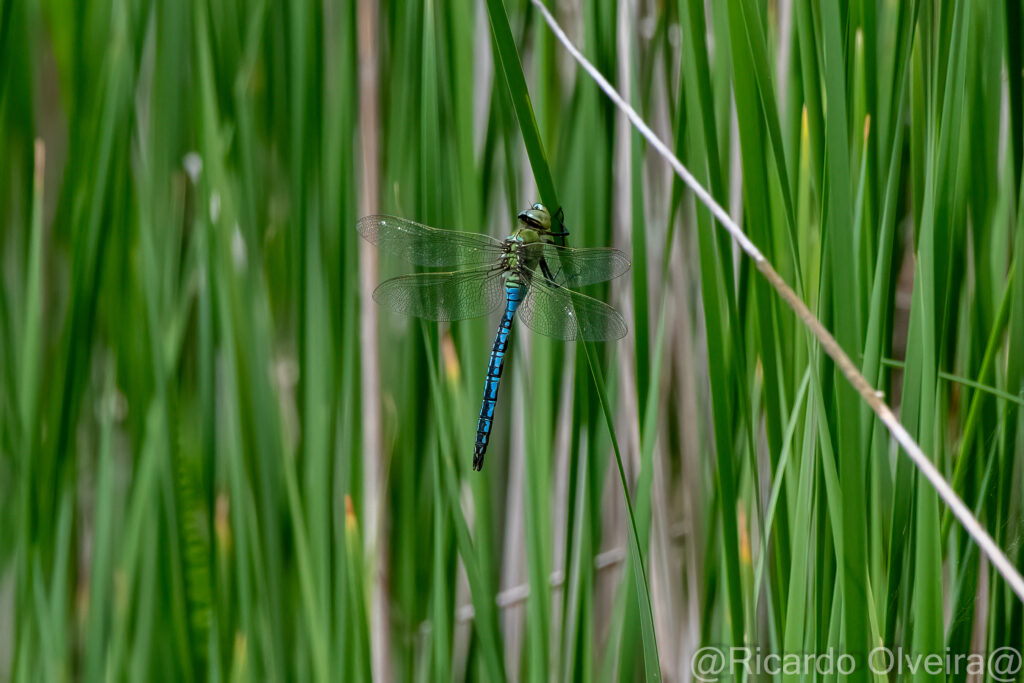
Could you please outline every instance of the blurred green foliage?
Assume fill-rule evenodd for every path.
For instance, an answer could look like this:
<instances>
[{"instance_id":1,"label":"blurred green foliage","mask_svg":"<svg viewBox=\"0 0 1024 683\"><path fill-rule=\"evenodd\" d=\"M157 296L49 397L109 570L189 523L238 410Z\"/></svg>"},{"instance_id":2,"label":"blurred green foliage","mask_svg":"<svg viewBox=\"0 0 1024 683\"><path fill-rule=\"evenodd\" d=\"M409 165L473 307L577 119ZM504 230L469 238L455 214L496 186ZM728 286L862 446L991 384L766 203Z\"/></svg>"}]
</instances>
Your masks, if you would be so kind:
<instances>
[{"instance_id":1,"label":"blurred green foliage","mask_svg":"<svg viewBox=\"0 0 1024 683\"><path fill-rule=\"evenodd\" d=\"M801 326L586 76L575 70L529 2L508 1L509 34L490 30L498 2L273 2L0 0L0 671L11 679L627 680L656 674L643 658L655 656L666 679L689 677L689 654L704 644L752 644L774 652L866 651L879 642L940 654L1024 643L1022 607ZM1022 531L1024 279L1013 273L1023 247L1021 2L898 0L601 2L556 7L568 33L687 163L825 323L1017 565L1024 566ZM474 424L494 321L476 320L445 326L396 319L367 306L377 255L359 247L354 221L376 209L440 226L506 235L516 212L557 189L574 246L617 245L633 254L632 275L591 291L627 312L632 334L620 344L577 349L516 328L485 471L470 472ZM520 56L526 82L508 85L496 54ZM529 87L538 135L523 119L522 87ZM634 562L643 556L651 602L634 580ZM617 465L622 464L635 516L628 521ZM533 185L541 152L552 176ZM658 650L644 634L651 607ZM627 551L627 523L637 528L635 553ZM399 267L381 258L381 277Z\"/></svg>"}]
</instances>

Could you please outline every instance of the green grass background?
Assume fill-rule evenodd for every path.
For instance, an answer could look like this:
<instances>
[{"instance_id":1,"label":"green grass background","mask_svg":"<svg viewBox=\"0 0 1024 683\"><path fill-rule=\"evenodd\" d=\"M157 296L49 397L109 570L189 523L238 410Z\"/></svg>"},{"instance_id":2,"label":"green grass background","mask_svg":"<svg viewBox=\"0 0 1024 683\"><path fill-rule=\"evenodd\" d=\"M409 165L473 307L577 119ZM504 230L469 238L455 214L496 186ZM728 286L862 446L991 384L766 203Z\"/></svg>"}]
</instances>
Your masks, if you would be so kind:
<instances>
[{"instance_id":1,"label":"green grass background","mask_svg":"<svg viewBox=\"0 0 1024 683\"><path fill-rule=\"evenodd\" d=\"M918 653L986 652L1024 642L1023 608L802 326L587 77L570 62L532 6L522 0L330 1L0 0L0 677L15 680L577 680L690 679L689 655L703 645L748 645L766 652L866 652L880 643ZM597 1L555 7L569 34L682 158L818 315L1018 567L1024 567L1024 279L1013 272L1024 247L1021 0ZM623 310L632 331L621 343L576 347L515 329L485 471L470 470L475 421L495 320L428 325L375 310L367 288L402 266L360 245L354 221L377 209L436 225L505 236L518 209L558 197L574 246L618 246L633 256L631 275L589 291Z\"/></svg>"}]
</instances>

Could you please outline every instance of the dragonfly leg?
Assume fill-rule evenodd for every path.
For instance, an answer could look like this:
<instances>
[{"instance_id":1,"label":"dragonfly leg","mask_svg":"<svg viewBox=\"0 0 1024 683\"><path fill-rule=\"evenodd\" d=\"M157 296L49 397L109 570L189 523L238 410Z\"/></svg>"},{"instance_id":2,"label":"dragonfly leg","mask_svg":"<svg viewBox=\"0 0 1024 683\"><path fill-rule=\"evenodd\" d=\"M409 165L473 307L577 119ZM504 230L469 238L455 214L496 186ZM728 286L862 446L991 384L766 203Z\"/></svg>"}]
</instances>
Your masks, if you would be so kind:
<instances>
[{"instance_id":1,"label":"dragonfly leg","mask_svg":"<svg viewBox=\"0 0 1024 683\"><path fill-rule=\"evenodd\" d=\"M564 212L561 206L558 210L553 217L553 224L558 223L556 224L562 228L562 232L555 232L551 234L561 236L567 236L569 233L564 224Z\"/></svg>"},{"instance_id":2,"label":"dragonfly leg","mask_svg":"<svg viewBox=\"0 0 1024 683\"><path fill-rule=\"evenodd\" d=\"M550 281L554 282L554 277L545 259L541 258L540 264L541 270L546 279Z\"/></svg>"}]
</instances>

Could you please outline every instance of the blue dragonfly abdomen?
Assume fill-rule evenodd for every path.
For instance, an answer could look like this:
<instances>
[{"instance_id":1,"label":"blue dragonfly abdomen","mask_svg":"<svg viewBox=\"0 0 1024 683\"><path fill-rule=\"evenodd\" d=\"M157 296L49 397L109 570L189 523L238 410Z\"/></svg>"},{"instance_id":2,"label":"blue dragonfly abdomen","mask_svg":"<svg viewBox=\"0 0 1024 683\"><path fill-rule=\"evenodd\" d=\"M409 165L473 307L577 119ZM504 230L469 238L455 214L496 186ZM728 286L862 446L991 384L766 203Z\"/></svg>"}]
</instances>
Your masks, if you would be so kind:
<instances>
[{"instance_id":1,"label":"blue dragonfly abdomen","mask_svg":"<svg viewBox=\"0 0 1024 683\"><path fill-rule=\"evenodd\" d=\"M487 448L492 426L498 391L513 321L517 310L526 292L526 286L510 277L506 284L506 306L497 331L490 355L484 389L484 393L479 416L473 464L473 468L478 471L482 468L483 460Z\"/></svg>"}]
</instances>

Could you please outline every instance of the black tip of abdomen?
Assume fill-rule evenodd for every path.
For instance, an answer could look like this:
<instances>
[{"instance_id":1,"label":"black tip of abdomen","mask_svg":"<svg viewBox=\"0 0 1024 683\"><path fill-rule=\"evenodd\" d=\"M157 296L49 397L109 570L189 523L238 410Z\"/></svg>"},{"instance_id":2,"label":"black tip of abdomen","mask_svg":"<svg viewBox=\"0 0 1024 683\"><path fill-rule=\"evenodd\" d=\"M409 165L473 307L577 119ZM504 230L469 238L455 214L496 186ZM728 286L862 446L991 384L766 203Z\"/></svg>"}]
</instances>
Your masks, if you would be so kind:
<instances>
[{"instance_id":1,"label":"black tip of abdomen","mask_svg":"<svg viewBox=\"0 0 1024 683\"><path fill-rule=\"evenodd\" d=\"M476 472L482 470L482 466L486 449L486 444L481 444L476 444L473 462L473 468Z\"/></svg>"}]
</instances>

